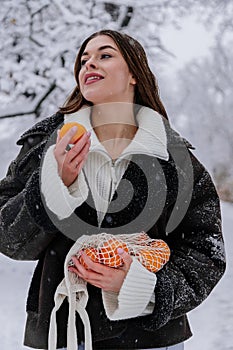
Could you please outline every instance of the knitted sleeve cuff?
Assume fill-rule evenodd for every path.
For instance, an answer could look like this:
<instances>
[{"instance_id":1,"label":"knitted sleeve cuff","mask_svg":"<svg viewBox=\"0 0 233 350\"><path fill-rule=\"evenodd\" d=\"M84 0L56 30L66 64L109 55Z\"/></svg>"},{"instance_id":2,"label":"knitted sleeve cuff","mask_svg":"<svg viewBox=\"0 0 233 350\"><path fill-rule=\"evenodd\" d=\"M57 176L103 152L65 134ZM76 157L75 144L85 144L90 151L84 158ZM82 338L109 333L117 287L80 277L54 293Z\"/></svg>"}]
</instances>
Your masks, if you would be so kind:
<instances>
[{"instance_id":1,"label":"knitted sleeve cuff","mask_svg":"<svg viewBox=\"0 0 233 350\"><path fill-rule=\"evenodd\" d=\"M66 218L70 216L75 209L79 206L87 199L88 195L88 187L82 170L76 180L69 188L65 186L57 171L57 163L53 153L54 146L51 146L47 151L45 155L42 167L41 178L41 189L44 196L47 207L61 220Z\"/></svg>"},{"instance_id":2,"label":"knitted sleeve cuff","mask_svg":"<svg viewBox=\"0 0 233 350\"><path fill-rule=\"evenodd\" d=\"M111 320L115 320L126 319L145 315L153 312L154 296L154 290L156 282L156 275L148 270L134 257L132 263L125 279L120 290L119 294L115 292L107 291L102 290L102 294L103 302L105 310L107 317Z\"/></svg>"}]
</instances>

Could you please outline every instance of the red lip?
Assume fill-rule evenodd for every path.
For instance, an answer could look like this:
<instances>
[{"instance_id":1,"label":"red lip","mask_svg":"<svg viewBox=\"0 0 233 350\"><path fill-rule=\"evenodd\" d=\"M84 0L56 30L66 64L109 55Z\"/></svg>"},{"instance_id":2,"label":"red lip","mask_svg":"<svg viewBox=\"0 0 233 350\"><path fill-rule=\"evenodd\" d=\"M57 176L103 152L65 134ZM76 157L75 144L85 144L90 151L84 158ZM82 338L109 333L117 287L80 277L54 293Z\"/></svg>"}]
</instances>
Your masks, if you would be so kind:
<instances>
[{"instance_id":1,"label":"red lip","mask_svg":"<svg viewBox=\"0 0 233 350\"><path fill-rule=\"evenodd\" d=\"M104 78L103 76L97 73L88 73L86 74L85 75L84 80L85 84L90 84L100 80Z\"/></svg>"}]
</instances>

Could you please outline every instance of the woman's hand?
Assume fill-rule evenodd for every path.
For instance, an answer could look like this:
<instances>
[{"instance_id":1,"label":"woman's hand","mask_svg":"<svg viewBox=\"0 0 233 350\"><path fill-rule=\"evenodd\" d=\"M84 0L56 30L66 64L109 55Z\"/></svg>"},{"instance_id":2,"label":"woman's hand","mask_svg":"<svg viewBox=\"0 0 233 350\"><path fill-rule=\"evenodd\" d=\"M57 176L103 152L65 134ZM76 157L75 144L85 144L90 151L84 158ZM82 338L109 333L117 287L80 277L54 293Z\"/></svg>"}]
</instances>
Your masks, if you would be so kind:
<instances>
[{"instance_id":1,"label":"woman's hand","mask_svg":"<svg viewBox=\"0 0 233 350\"><path fill-rule=\"evenodd\" d=\"M118 268L109 267L100 263L94 262L82 251L82 257L84 261L87 266L87 269L80 263L77 257L73 256L72 259L75 266L68 267L69 271L76 273L80 277L89 283L97 287L107 291L119 292L128 271L132 262L131 256L122 249L118 247L118 252L124 261L124 265L122 267Z\"/></svg>"},{"instance_id":2,"label":"woman's hand","mask_svg":"<svg viewBox=\"0 0 233 350\"><path fill-rule=\"evenodd\" d=\"M84 134L74 145L69 151L66 150L67 146L75 133L77 131L77 127L73 127L61 138L58 131L58 136L56 141L56 145L54 151L54 155L58 165L58 171L59 175L66 186L68 187L75 181L81 170L87 157L90 145L90 132Z\"/></svg>"}]
</instances>

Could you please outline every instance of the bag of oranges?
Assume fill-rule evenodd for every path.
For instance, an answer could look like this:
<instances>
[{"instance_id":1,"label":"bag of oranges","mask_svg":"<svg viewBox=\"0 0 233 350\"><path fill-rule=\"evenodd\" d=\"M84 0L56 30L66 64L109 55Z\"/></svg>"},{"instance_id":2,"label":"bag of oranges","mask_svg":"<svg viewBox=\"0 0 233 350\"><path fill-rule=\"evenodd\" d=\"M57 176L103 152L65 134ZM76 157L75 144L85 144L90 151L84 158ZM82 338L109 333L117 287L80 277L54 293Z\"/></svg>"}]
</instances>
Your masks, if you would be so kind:
<instances>
[{"instance_id":1,"label":"bag of oranges","mask_svg":"<svg viewBox=\"0 0 233 350\"><path fill-rule=\"evenodd\" d=\"M82 248L75 254L81 263L87 268L80 253L83 250L89 258L95 262L101 263L110 267L117 268L121 267L123 265L123 261L121 257L117 252L117 248L122 248L129 254L137 258L142 265L152 272L157 272L166 264L170 256L170 250L167 244L163 240L150 238L145 232L139 232L141 233L112 235L105 233L89 236L89 239L83 243ZM74 264L70 260L69 265Z\"/></svg>"},{"instance_id":2,"label":"bag of oranges","mask_svg":"<svg viewBox=\"0 0 233 350\"><path fill-rule=\"evenodd\" d=\"M121 257L117 252L117 248L122 248L132 256L138 259L140 263L152 272L157 272L164 266L169 259L170 255L170 250L168 246L163 240L157 239L152 239L144 232L139 233L116 235L102 233L90 236L84 235L79 238L74 244L68 253L64 265L64 278L58 286L55 293L54 299L55 305L51 314L49 329L48 346L49 350L57 350L57 329L56 314L63 302L67 297L69 304L69 313L67 327L67 350L76 350L78 341L76 327L76 313L77 311L84 325L85 346L85 350L92 350L92 343L91 326L88 314L86 310L88 299L87 282L74 273L70 272L67 268L69 265L73 265L72 256L76 255L85 267L85 264L80 252L84 251L93 261L104 264L113 268L118 268L123 265L123 261Z\"/></svg>"}]
</instances>

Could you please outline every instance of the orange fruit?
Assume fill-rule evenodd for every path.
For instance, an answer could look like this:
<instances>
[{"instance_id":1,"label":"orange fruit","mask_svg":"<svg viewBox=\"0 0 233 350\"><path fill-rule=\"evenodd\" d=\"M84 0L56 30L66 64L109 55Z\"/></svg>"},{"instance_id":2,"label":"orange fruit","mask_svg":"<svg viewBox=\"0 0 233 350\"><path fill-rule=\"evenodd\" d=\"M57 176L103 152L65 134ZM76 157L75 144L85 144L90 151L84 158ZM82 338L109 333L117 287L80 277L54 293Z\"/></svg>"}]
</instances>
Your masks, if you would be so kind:
<instances>
[{"instance_id":1,"label":"orange fruit","mask_svg":"<svg viewBox=\"0 0 233 350\"><path fill-rule=\"evenodd\" d=\"M143 231L141 232L137 235L137 243L135 244L140 245L144 246L148 244L148 240L150 240L150 237Z\"/></svg>"},{"instance_id":2,"label":"orange fruit","mask_svg":"<svg viewBox=\"0 0 233 350\"><path fill-rule=\"evenodd\" d=\"M123 265L123 261L119 254L117 253L117 249L120 248L124 249L127 253L129 250L126 243L120 241L115 238L112 238L103 243L104 244L100 247L99 252L100 262L110 267L118 268L119 267Z\"/></svg>"},{"instance_id":3,"label":"orange fruit","mask_svg":"<svg viewBox=\"0 0 233 350\"><path fill-rule=\"evenodd\" d=\"M70 123L65 123L62 127L60 131L60 137L63 137L70 129L71 128L75 126L77 127L77 131L70 141L71 144L73 144L77 142L83 135L87 131L85 127L83 125L76 122L68 122Z\"/></svg>"},{"instance_id":4,"label":"orange fruit","mask_svg":"<svg viewBox=\"0 0 233 350\"><path fill-rule=\"evenodd\" d=\"M150 246L140 249L136 255L138 259L142 264L145 267L150 271L152 272L156 272L160 270L166 263L169 259L170 255L170 250L168 246L164 241L160 240L153 240L155 241L151 242Z\"/></svg>"},{"instance_id":5,"label":"orange fruit","mask_svg":"<svg viewBox=\"0 0 233 350\"><path fill-rule=\"evenodd\" d=\"M93 248L87 248L83 250L90 259L95 262L100 262L99 255L97 249ZM80 256L79 260L82 265L87 269L88 269L88 268L82 256Z\"/></svg>"},{"instance_id":6,"label":"orange fruit","mask_svg":"<svg viewBox=\"0 0 233 350\"><path fill-rule=\"evenodd\" d=\"M152 247L155 248L162 251L162 252L170 255L170 250L168 246L165 241L164 241L160 239L155 239L151 240L149 244L151 248Z\"/></svg>"}]
</instances>

